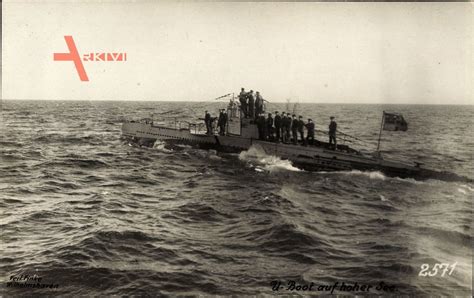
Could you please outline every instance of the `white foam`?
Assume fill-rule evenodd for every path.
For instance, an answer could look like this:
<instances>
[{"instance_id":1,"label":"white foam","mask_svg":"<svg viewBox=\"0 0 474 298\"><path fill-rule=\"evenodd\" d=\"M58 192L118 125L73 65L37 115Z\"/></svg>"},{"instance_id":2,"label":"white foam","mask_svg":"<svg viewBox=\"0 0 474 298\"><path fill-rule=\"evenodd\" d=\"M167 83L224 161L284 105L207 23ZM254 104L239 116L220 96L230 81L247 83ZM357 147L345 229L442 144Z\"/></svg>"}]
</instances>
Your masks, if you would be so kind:
<instances>
[{"instance_id":1,"label":"white foam","mask_svg":"<svg viewBox=\"0 0 474 298\"><path fill-rule=\"evenodd\" d=\"M217 155L213 155L211 153L208 157L209 159L214 160L221 160L223 159L219 156Z\"/></svg>"},{"instance_id":2,"label":"white foam","mask_svg":"<svg viewBox=\"0 0 474 298\"><path fill-rule=\"evenodd\" d=\"M350 171L340 172L338 173L342 173L346 175L363 176L365 176L371 179L378 180L385 180L386 178L386 176L382 173L379 171L366 171L352 170Z\"/></svg>"},{"instance_id":3,"label":"white foam","mask_svg":"<svg viewBox=\"0 0 474 298\"><path fill-rule=\"evenodd\" d=\"M178 144L175 146L180 148L187 149L192 149L193 147L189 145L183 144Z\"/></svg>"},{"instance_id":4,"label":"white foam","mask_svg":"<svg viewBox=\"0 0 474 298\"><path fill-rule=\"evenodd\" d=\"M194 149L192 151L192 155L198 156L198 157L203 159L218 160L223 160L221 159L223 158L218 155L216 150L195 149Z\"/></svg>"},{"instance_id":5,"label":"white foam","mask_svg":"<svg viewBox=\"0 0 474 298\"><path fill-rule=\"evenodd\" d=\"M318 171L317 174L334 175L339 175L341 174L351 176L351 175L356 176L365 176L371 179L385 180L387 178L382 172L378 171L368 171L353 170L349 171ZM414 180L413 180L413 181L417 182Z\"/></svg>"},{"instance_id":6,"label":"white foam","mask_svg":"<svg viewBox=\"0 0 474 298\"><path fill-rule=\"evenodd\" d=\"M471 192L474 192L474 188L471 188L470 186L463 184L462 183L461 187L465 188Z\"/></svg>"},{"instance_id":7,"label":"white foam","mask_svg":"<svg viewBox=\"0 0 474 298\"><path fill-rule=\"evenodd\" d=\"M257 146L252 146L246 151L242 151L239 155L239 159L249 163L259 165L254 169L257 171L266 171L270 172L281 171L301 171L301 170L293 166L289 160L283 160L276 156L266 154L263 149Z\"/></svg>"},{"instance_id":8,"label":"white foam","mask_svg":"<svg viewBox=\"0 0 474 298\"><path fill-rule=\"evenodd\" d=\"M395 177L394 179L399 181L404 182L415 184L425 184L425 182L424 181L420 181L416 180L413 178L405 178Z\"/></svg>"},{"instance_id":9,"label":"white foam","mask_svg":"<svg viewBox=\"0 0 474 298\"><path fill-rule=\"evenodd\" d=\"M163 152L168 153L173 152L173 150L167 149L165 147L165 142L163 142L155 141L154 146L153 144L153 149L156 149Z\"/></svg>"}]
</instances>

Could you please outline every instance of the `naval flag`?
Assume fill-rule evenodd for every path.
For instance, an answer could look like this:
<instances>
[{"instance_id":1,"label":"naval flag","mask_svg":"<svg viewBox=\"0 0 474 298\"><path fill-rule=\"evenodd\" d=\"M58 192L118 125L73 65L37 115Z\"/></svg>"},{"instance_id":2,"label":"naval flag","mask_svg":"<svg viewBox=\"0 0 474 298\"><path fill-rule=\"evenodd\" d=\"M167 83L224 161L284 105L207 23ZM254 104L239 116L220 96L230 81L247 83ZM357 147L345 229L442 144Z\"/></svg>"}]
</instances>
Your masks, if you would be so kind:
<instances>
[{"instance_id":1,"label":"naval flag","mask_svg":"<svg viewBox=\"0 0 474 298\"><path fill-rule=\"evenodd\" d=\"M408 128L408 124L400 113L389 113L384 111L383 118L383 130L396 131L406 131Z\"/></svg>"}]
</instances>

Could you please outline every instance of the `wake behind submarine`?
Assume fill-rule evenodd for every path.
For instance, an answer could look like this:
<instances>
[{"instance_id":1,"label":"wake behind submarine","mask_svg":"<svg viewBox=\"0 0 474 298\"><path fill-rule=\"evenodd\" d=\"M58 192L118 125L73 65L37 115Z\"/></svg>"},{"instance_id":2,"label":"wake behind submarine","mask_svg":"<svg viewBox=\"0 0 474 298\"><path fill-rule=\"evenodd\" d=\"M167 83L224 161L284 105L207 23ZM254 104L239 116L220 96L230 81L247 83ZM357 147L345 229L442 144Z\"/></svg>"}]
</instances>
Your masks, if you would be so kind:
<instances>
[{"instance_id":1,"label":"wake behind submarine","mask_svg":"<svg viewBox=\"0 0 474 298\"><path fill-rule=\"evenodd\" d=\"M290 160L294 166L307 171L348 171L352 170L369 171L379 171L390 177L411 178L419 180L435 179L445 181L474 182L473 180L450 172L440 171L424 168L422 163L416 161L409 163L384 158L378 150L370 153L366 150L357 150L345 144L339 144L335 147L325 142L315 140L311 145L300 139L295 143L281 142L271 138L263 139L259 132L258 119L246 115L243 105L236 101L233 94L228 94L219 98L232 95L228 106L225 110L226 117L223 130L218 134L214 129L207 133L203 130L204 122L192 123L184 121L176 121L170 125L156 119L147 118L137 121L130 121L122 123L122 138L141 146L153 146L156 140L163 141L169 146L181 144L204 149L214 149L219 152L236 153L247 150L252 146L259 148L267 155L273 155L285 160ZM395 113L389 113L383 112L380 134L385 130L407 130L407 124L402 115Z\"/></svg>"}]
</instances>

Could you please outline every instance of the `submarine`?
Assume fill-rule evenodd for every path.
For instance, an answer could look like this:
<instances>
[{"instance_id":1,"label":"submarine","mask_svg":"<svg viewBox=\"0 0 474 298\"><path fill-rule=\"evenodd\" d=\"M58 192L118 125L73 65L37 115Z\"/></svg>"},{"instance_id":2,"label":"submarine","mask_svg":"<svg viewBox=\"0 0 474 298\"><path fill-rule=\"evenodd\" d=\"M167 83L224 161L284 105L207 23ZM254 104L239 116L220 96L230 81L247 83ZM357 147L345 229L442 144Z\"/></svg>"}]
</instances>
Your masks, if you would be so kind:
<instances>
[{"instance_id":1,"label":"submarine","mask_svg":"<svg viewBox=\"0 0 474 298\"><path fill-rule=\"evenodd\" d=\"M447 181L460 181L473 182L469 178L460 176L454 173L425 168L421 162L409 162L387 159L382 156L379 151L369 152L358 150L344 144L339 145L335 148L326 142L316 141L312 144L293 144L259 139L257 124L254 120L245 117L238 103L232 98L227 108L227 123L223 134L213 133L208 134L201 129L204 123L199 124L175 121L174 125L164 124L148 118L137 121L127 121L122 124L122 138L140 146L153 146L156 140L165 142L166 146L171 147L175 145L188 145L202 149L213 149L219 152L234 153L239 153L253 146L258 148L268 155L273 155L285 160L289 160L295 167L308 171L348 171L352 170L367 171L379 171L389 177L412 178L418 180L435 179Z\"/></svg>"}]
</instances>

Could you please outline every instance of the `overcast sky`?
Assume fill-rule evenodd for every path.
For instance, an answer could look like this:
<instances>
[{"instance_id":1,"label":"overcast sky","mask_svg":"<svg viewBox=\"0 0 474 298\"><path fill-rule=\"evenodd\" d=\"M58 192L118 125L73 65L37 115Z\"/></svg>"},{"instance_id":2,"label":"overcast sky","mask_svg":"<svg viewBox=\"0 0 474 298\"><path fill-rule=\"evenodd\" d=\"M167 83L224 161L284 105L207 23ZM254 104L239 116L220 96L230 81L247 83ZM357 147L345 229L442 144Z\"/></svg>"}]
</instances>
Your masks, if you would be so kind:
<instances>
[{"instance_id":1,"label":"overcast sky","mask_svg":"<svg viewBox=\"0 0 474 298\"><path fill-rule=\"evenodd\" d=\"M63 3L17 3L3 2L3 52L2 99L156 100L209 100L229 92L237 92L243 87L260 91L269 101L284 101L288 98L302 102L355 103L473 104L473 65L472 50L473 12L471 3L193 3L145 3L100 3L96 2L67 4ZM81 83L72 62L53 61L53 52L68 52L63 35L72 35L81 55L90 52L127 52L127 62L83 62L90 81Z\"/></svg>"}]
</instances>

